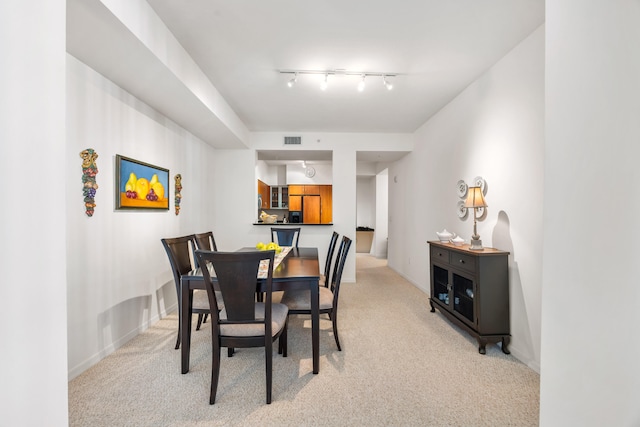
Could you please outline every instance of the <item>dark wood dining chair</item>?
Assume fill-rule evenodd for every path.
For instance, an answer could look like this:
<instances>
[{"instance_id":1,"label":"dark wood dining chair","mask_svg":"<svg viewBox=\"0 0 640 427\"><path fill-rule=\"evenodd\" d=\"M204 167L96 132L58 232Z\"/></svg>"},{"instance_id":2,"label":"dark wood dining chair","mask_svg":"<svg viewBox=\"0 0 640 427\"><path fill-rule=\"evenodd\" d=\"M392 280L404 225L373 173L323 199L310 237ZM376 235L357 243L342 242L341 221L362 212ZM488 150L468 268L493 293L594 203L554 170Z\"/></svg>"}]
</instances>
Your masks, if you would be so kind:
<instances>
[{"instance_id":1,"label":"dark wood dining chair","mask_svg":"<svg viewBox=\"0 0 640 427\"><path fill-rule=\"evenodd\" d=\"M212 251L218 251L217 245L212 231L201 233L195 234L195 238L197 247L197 249Z\"/></svg>"},{"instance_id":2,"label":"dark wood dining chair","mask_svg":"<svg viewBox=\"0 0 640 427\"><path fill-rule=\"evenodd\" d=\"M166 251L171 267L174 279L176 290L178 305L180 311L180 279L182 275L187 273L195 268L191 261L192 250L196 246L194 234L175 238L165 238L161 239L163 245ZM209 302L206 292L202 290L194 290L193 297L193 313L198 315L198 320L196 330L199 330L206 314L209 314L210 310ZM175 349L179 349L181 341L180 331L179 329Z\"/></svg>"},{"instance_id":3,"label":"dark wood dining chair","mask_svg":"<svg viewBox=\"0 0 640 427\"><path fill-rule=\"evenodd\" d=\"M195 256L195 250L199 249L203 250L214 251L218 250L216 242L212 231L208 231L210 232L198 233L195 234L195 240L196 244L194 248L194 261L197 268L197 260ZM206 323L208 316L207 312L203 317L201 322L202 324ZM221 295L218 299L219 309L223 306Z\"/></svg>"},{"instance_id":4,"label":"dark wood dining chair","mask_svg":"<svg viewBox=\"0 0 640 427\"><path fill-rule=\"evenodd\" d=\"M271 241L276 243L281 246L292 246L297 248L301 229L300 227L294 228L283 228L271 227Z\"/></svg>"},{"instance_id":5,"label":"dark wood dining chair","mask_svg":"<svg viewBox=\"0 0 640 427\"><path fill-rule=\"evenodd\" d=\"M221 312L214 311L211 315L212 319L212 364L210 404L215 403L220 370L220 357L221 347L227 347L229 356L232 356L235 348L257 347L265 347L266 377L266 403L270 405L272 398L272 370L273 342L279 339L279 349L285 358L287 354L287 331L288 309L286 305L272 302L272 287L274 251L219 252L196 250L196 256L201 267L210 306L216 306L217 300L213 279L208 267L210 264L215 272L215 281L218 289L224 299L225 307ZM261 262L267 262L267 277L265 281L265 302L255 302L256 282Z\"/></svg>"},{"instance_id":6,"label":"dark wood dining chair","mask_svg":"<svg viewBox=\"0 0 640 427\"><path fill-rule=\"evenodd\" d=\"M319 313L327 313L332 321L334 336L338 350L341 351L341 346L339 340L337 325L337 318L340 284L344 267L352 241L349 237L344 236L338 249L335 263L329 286L319 286ZM289 308L289 314L311 314L310 297L310 290L295 290L293 291L285 291L280 302L284 304Z\"/></svg>"},{"instance_id":7,"label":"dark wood dining chair","mask_svg":"<svg viewBox=\"0 0 640 427\"><path fill-rule=\"evenodd\" d=\"M338 238L339 238L339 234L334 231L331 238L325 263L324 270L323 274L321 274L320 279L320 286L328 286L328 282L327 278L330 276L330 272L334 253Z\"/></svg>"}]
</instances>

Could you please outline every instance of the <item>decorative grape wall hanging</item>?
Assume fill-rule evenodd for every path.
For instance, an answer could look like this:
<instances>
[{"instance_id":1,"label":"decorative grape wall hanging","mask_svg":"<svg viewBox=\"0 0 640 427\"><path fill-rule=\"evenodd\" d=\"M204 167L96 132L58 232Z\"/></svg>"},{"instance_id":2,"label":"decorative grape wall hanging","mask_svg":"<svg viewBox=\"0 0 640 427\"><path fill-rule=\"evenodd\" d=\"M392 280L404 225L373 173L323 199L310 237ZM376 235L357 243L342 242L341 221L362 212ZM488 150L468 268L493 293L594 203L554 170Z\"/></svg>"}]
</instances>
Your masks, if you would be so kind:
<instances>
[{"instance_id":1,"label":"decorative grape wall hanging","mask_svg":"<svg viewBox=\"0 0 640 427\"><path fill-rule=\"evenodd\" d=\"M83 159L82 164L82 171L83 173L82 177L85 212L87 216L92 217L94 213L94 209L96 205L95 200L96 190L98 189L98 185L96 181L96 176L99 171L95 162L98 157L98 155L93 149L89 148L80 152L80 157Z\"/></svg>"},{"instance_id":2,"label":"decorative grape wall hanging","mask_svg":"<svg viewBox=\"0 0 640 427\"><path fill-rule=\"evenodd\" d=\"M180 209L180 204L182 196L181 195L181 191L182 187L181 180L182 179L181 174L176 174L175 177L175 215L179 215Z\"/></svg>"}]
</instances>

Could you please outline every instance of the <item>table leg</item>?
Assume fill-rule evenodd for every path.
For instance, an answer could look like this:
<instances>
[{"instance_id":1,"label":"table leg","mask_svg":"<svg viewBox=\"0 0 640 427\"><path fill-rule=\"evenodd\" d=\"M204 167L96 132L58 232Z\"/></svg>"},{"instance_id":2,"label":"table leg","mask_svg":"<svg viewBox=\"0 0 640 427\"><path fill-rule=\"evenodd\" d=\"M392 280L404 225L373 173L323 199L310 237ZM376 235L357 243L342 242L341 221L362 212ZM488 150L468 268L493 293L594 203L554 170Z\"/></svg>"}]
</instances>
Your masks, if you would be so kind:
<instances>
[{"instance_id":1,"label":"table leg","mask_svg":"<svg viewBox=\"0 0 640 427\"><path fill-rule=\"evenodd\" d=\"M312 341L313 363L313 373L318 375L319 369L319 284L317 280L313 282L311 289L311 302L312 314L311 318L312 322Z\"/></svg>"},{"instance_id":2,"label":"table leg","mask_svg":"<svg viewBox=\"0 0 640 427\"><path fill-rule=\"evenodd\" d=\"M179 315L179 325L181 337L181 373L186 374L189 370L190 345L191 335L192 302L193 298L193 291L189 289L189 281L181 278L181 302L180 300L181 309Z\"/></svg>"}]
</instances>

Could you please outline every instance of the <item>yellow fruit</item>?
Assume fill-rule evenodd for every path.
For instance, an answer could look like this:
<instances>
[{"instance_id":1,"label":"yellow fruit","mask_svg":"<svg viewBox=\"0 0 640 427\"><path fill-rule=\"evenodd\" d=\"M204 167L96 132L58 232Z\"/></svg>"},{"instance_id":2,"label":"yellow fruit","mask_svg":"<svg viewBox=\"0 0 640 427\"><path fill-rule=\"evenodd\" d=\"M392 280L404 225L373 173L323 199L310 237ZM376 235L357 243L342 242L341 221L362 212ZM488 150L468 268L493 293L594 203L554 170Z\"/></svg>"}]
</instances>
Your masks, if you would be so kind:
<instances>
[{"instance_id":1,"label":"yellow fruit","mask_svg":"<svg viewBox=\"0 0 640 427\"><path fill-rule=\"evenodd\" d=\"M150 181L150 185L153 186L153 184L157 183L158 182L158 178L157 174L154 174L151 179Z\"/></svg>"},{"instance_id":2,"label":"yellow fruit","mask_svg":"<svg viewBox=\"0 0 640 427\"><path fill-rule=\"evenodd\" d=\"M161 183L156 181L155 183L150 183L151 187L151 188L157 196L159 200L164 199L164 196L165 190L162 184ZM153 176L156 177L156 175Z\"/></svg>"},{"instance_id":3,"label":"yellow fruit","mask_svg":"<svg viewBox=\"0 0 640 427\"><path fill-rule=\"evenodd\" d=\"M135 190L137 194L137 198L142 200L146 200L146 197L149 192L150 186L149 181L145 178L139 178L136 183Z\"/></svg>"},{"instance_id":4,"label":"yellow fruit","mask_svg":"<svg viewBox=\"0 0 640 427\"><path fill-rule=\"evenodd\" d=\"M264 250L265 248L265 244L263 242L259 242L256 246L257 249L260 250Z\"/></svg>"},{"instance_id":5,"label":"yellow fruit","mask_svg":"<svg viewBox=\"0 0 640 427\"><path fill-rule=\"evenodd\" d=\"M272 242L267 245L266 250L275 250L276 248L276 247L275 243Z\"/></svg>"},{"instance_id":6,"label":"yellow fruit","mask_svg":"<svg viewBox=\"0 0 640 427\"><path fill-rule=\"evenodd\" d=\"M135 191L137 179L136 174L132 172L131 171L130 176L126 184L125 185L125 192L128 191Z\"/></svg>"}]
</instances>

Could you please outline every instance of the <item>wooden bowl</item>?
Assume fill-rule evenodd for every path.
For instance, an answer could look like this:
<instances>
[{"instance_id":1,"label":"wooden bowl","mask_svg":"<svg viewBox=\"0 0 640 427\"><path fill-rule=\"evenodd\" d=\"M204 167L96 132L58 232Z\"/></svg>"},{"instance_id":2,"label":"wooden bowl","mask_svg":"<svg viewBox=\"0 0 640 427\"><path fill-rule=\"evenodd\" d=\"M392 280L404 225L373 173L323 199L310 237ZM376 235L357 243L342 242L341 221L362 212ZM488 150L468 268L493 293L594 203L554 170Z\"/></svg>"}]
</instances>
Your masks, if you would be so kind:
<instances>
[{"instance_id":1,"label":"wooden bowl","mask_svg":"<svg viewBox=\"0 0 640 427\"><path fill-rule=\"evenodd\" d=\"M277 220L277 216L275 215L268 215L270 216L265 216L261 217L262 221L265 223L272 224L276 222Z\"/></svg>"}]
</instances>

